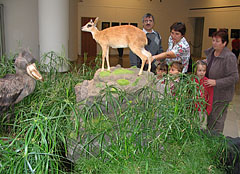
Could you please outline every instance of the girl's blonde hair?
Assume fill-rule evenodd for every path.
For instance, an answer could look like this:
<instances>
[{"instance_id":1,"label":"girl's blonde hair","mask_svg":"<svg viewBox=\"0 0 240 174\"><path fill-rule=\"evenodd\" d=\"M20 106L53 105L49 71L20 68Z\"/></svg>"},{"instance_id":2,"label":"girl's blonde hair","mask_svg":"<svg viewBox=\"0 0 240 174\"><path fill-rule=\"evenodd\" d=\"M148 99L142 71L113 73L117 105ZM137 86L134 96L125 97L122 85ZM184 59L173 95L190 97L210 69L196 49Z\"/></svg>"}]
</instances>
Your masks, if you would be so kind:
<instances>
[{"instance_id":1,"label":"girl's blonde hair","mask_svg":"<svg viewBox=\"0 0 240 174\"><path fill-rule=\"evenodd\" d=\"M206 61L202 60L198 60L195 65L194 72L195 76L196 75L198 67L200 66L198 65L206 66L207 69L207 65Z\"/></svg>"}]
</instances>

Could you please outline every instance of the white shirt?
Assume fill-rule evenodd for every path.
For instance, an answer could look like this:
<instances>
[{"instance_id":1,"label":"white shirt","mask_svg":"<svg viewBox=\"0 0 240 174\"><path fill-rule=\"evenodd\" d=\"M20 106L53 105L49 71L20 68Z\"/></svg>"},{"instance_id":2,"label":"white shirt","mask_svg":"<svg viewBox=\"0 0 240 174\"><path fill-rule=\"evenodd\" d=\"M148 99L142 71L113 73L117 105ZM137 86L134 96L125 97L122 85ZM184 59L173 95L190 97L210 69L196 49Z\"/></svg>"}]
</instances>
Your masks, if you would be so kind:
<instances>
[{"instance_id":1,"label":"white shirt","mask_svg":"<svg viewBox=\"0 0 240 174\"><path fill-rule=\"evenodd\" d=\"M172 51L176 56L176 58L172 58L172 59L167 58L166 60L168 64L174 61L181 61L184 67L182 73L183 73L187 72L190 56L190 47L188 43L185 38L184 36L175 46L171 36L169 38L168 44L168 48L167 52L170 51Z\"/></svg>"}]
</instances>

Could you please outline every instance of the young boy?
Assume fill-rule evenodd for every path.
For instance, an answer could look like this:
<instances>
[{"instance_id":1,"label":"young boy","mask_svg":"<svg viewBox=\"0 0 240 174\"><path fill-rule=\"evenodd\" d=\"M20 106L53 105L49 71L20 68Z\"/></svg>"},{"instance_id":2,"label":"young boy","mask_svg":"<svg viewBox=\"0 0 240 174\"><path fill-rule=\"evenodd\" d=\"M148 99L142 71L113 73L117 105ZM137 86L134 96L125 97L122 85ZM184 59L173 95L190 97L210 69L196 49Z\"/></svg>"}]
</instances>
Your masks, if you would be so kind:
<instances>
[{"instance_id":1,"label":"young boy","mask_svg":"<svg viewBox=\"0 0 240 174\"><path fill-rule=\"evenodd\" d=\"M182 71L184 67L181 62L177 61L175 61L170 65L169 74L173 77L173 81L170 81L169 85L172 95L176 96L175 95L175 89L174 85L180 81L180 79L179 74L183 72Z\"/></svg>"},{"instance_id":2,"label":"young boy","mask_svg":"<svg viewBox=\"0 0 240 174\"><path fill-rule=\"evenodd\" d=\"M164 74L167 74L168 72L168 65L164 62L162 62L158 64L156 70L157 79L162 79Z\"/></svg>"},{"instance_id":3,"label":"young boy","mask_svg":"<svg viewBox=\"0 0 240 174\"><path fill-rule=\"evenodd\" d=\"M172 64L170 66L169 74L173 75L177 77L178 77L178 75L182 72L183 68L183 66L181 62L175 61L176 62L172 62Z\"/></svg>"}]
</instances>

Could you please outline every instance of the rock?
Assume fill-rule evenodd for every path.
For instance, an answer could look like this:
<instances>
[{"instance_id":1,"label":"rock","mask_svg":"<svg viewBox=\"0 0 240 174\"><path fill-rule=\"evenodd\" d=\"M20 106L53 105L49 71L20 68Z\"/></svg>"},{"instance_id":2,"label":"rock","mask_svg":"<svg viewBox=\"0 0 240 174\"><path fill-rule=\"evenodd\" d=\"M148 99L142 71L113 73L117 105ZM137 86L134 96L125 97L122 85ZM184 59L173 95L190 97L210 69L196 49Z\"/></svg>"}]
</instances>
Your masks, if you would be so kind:
<instances>
[{"instance_id":1,"label":"rock","mask_svg":"<svg viewBox=\"0 0 240 174\"><path fill-rule=\"evenodd\" d=\"M155 78L154 74L151 72L143 71L143 74L140 76L138 76L139 69L134 67L128 68L123 68L119 65L115 66L117 67L111 67L111 71L101 71L101 69L98 69L95 74L93 79L91 80L86 80L81 83L82 84L78 84L75 86L75 90L76 98L77 102L80 102L89 98L99 95L101 90L102 90L108 86L115 86L115 87L120 89L126 91L126 93L133 93L142 88L146 86L152 85Z\"/></svg>"},{"instance_id":2,"label":"rock","mask_svg":"<svg viewBox=\"0 0 240 174\"><path fill-rule=\"evenodd\" d=\"M115 120L117 115L121 113L129 104L130 101L132 106L133 105L143 98L147 101L149 97L152 99L155 95L150 96L140 92L144 88L153 88L157 90L160 89L156 82L155 76L152 72L148 72L144 71L142 75L138 76L139 69L134 67L128 68L122 68L119 64L115 67L111 67L111 71L101 71L101 69L97 70L92 80L86 80L81 83L76 85L75 88L76 100L80 103L79 110L87 118L80 118L79 123L80 126L78 131L80 132L78 136L72 136L75 134L70 135L67 140L68 146L68 159L74 162L86 154L86 147L89 154L94 156L98 156L100 151L101 146L97 138L95 139L96 135L92 135L90 130L85 130L85 124L87 121L92 122L92 124L102 121L101 115L108 116L109 123L104 119L104 126L108 127L108 124L112 126L110 122ZM117 99L109 105L105 103L110 103L107 98L102 91L107 89L114 92L110 95L112 95ZM103 138L105 142L105 145L110 145L114 141L111 137L110 139L106 133ZM122 94L117 92L122 91L124 96L120 100L118 97ZM85 106L91 106L90 110L86 109ZM98 103L97 107L92 105L94 103ZM116 129L116 134L120 133ZM127 99L123 98L127 95ZM124 118L119 117L120 120ZM90 141L92 143L87 143Z\"/></svg>"}]
</instances>

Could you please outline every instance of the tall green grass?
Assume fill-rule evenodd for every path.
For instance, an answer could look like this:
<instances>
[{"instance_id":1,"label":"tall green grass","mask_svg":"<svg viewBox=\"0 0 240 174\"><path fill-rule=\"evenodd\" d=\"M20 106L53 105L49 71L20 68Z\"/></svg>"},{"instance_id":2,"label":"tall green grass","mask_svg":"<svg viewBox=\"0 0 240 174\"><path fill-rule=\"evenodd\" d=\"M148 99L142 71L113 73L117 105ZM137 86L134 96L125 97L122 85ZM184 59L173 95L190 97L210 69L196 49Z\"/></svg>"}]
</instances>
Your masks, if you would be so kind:
<instances>
[{"instance_id":1,"label":"tall green grass","mask_svg":"<svg viewBox=\"0 0 240 174\"><path fill-rule=\"evenodd\" d=\"M7 58L4 54L4 56L0 57L0 78L4 76L6 74L8 74L15 73L14 64L13 64L15 60L13 59L17 56L16 55L12 55L8 57Z\"/></svg>"},{"instance_id":2,"label":"tall green grass","mask_svg":"<svg viewBox=\"0 0 240 174\"><path fill-rule=\"evenodd\" d=\"M111 86L107 86L100 97L95 100L92 104L83 107L80 114L81 120L81 129L78 141L82 148L78 162L77 168L78 172L87 173L197 173L201 170L201 173L224 173L220 166L221 152L224 151L225 145L224 138L210 138L200 131L199 127L200 123L198 113L195 109L195 102L203 102L198 95L197 84L192 81L193 76L184 76L182 81L175 85L175 95L170 95L168 91L161 95L154 87L146 87L133 94L128 94ZM79 151L79 148L75 150Z\"/></svg>"},{"instance_id":3,"label":"tall green grass","mask_svg":"<svg viewBox=\"0 0 240 174\"><path fill-rule=\"evenodd\" d=\"M87 66L86 61L81 66L66 73L58 73L54 67L48 66L49 73L42 73L45 79L43 83L38 82L35 91L15 106L14 117L9 123L1 116L1 130L5 130L6 125L11 125L11 132L1 132L0 145L0 173L116 173L225 173L220 160L225 158L226 146L224 137L211 137L201 132L199 118L194 106L194 102L202 102L198 94L198 86L192 82L192 76L184 76L182 81L175 85L175 95L170 95L167 89L162 95L157 91L155 85L143 88L131 94L127 93L113 86L106 86L99 96L77 104L74 89L75 85L86 79L92 79L94 73L101 65L98 57L95 68ZM75 163L74 168L67 164L71 162L66 159L68 145L71 140L82 146L74 152L79 155L79 159L72 159ZM14 72L13 65L11 59L1 65L1 77L6 73Z\"/></svg>"}]
</instances>

